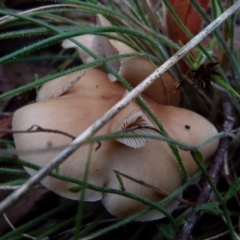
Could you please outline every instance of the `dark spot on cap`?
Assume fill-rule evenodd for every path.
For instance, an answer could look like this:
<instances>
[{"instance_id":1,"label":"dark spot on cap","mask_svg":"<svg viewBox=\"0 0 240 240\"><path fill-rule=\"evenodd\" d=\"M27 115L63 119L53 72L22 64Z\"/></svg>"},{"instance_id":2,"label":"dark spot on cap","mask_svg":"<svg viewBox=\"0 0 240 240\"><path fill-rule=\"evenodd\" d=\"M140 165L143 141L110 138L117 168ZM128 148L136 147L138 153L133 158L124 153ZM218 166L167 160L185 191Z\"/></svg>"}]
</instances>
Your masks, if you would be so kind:
<instances>
[{"instance_id":1,"label":"dark spot on cap","mask_svg":"<svg viewBox=\"0 0 240 240\"><path fill-rule=\"evenodd\" d=\"M186 129L190 129L190 126L189 125L185 125L185 127Z\"/></svg>"}]
</instances>

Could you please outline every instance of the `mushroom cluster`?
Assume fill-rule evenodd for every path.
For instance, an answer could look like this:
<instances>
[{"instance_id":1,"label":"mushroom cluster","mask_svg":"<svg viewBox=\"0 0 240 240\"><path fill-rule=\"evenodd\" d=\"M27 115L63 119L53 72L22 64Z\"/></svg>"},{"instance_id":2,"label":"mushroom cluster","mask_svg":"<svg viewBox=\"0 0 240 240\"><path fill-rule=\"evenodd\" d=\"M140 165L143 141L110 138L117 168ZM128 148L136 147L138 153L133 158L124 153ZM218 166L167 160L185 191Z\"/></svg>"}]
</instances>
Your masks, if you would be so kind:
<instances>
[{"instance_id":1,"label":"mushroom cluster","mask_svg":"<svg viewBox=\"0 0 240 240\"><path fill-rule=\"evenodd\" d=\"M132 57L123 58L110 62L109 64L118 74L128 81L131 86L135 87L153 72L158 68L152 61L147 58L143 56L134 56ZM75 38L79 42L94 52L98 57L103 58L121 54L134 53L136 51L127 45L122 42L116 40L101 36L93 35L83 35ZM178 106L180 101L180 92L175 89L176 84L175 80L169 72L167 72L145 90L144 94L160 104L162 104ZM79 51L79 55L83 62L91 62L95 60L91 56L87 55L84 51L69 40L63 40L62 47L66 49L69 48L75 48ZM98 26L108 27L112 24L105 18L101 15L97 15L97 22ZM108 74L109 80L113 82L117 80L112 74ZM112 33L112 37L118 37L117 33Z\"/></svg>"},{"instance_id":2,"label":"mushroom cluster","mask_svg":"<svg viewBox=\"0 0 240 240\"><path fill-rule=\"evenodd\" d=\"M111 83L106 73L95 69L89 69L81 79L70 89L62 95L54 99L42 100L46 98L46 93L51 95L50 89L57 91L77 77L78 73L74 73L48 83L43 86L38 95L38 102L24 107L15 112L13 120L13 130L25 130L34 125L39 125L43 128L60 130L73 135L78 135L93 123L122 98L125 90L118 82ZM145 141L137 138L129 139L125 138L102 142L101 147L96 151L92 151L88 182L95 185L119 189L119 183L114 172L116 170L138 180L143 181L164 192L171 193L179 187L183 181L181 172L174 156L169 147L165 142L154 140ZM147 104L154 112L172 138L188 144L198 144L215 134L216 130L212 124L202 117L195 113L187 110L172 106L161 105L147 97L143 97ZM40 132L32 134L14 134L16 148L19 153L19 157L38 165L43 166L60 152L59 147L66 146L72 140L66 136L53 133ZM117 132L126 129L137 129L136 126L143 126L156 127L154 123L136 102L132 102L95 134L102 135ZM92 190L86 190L85 201L95 201L101 199L107 210L114 215L123 218L146 208L143 204L122 196L112 194L96 192ZM83 178L90 145L85 144L67 159L60 167L61 174L79 179ZM79 199L79 193L74 193L69 190L75 184L58 180L47 176L41 183L64 198ZM130 192L157 202L165 197L155 191L129 179L123 178L125 189ZM179 150L189 175L197 171L197 167L189 152ZM209 158L216 149L218 142L214 141L200 149L205 159ZM138 220L152 220L162 217L161 213L153 210ZM171 211L175 207L176 201L166 206ZM46 149L41 152L34 152L33 149ZM35 171L27 168L28 172L33 175ZM148 128L140 130L148 133Z\"/></svg>"},{"instance_id":3,"label":"mushroom cluster","mask_svg":"<svg viewBox=\"0 0 240 240\"><path fill-rule=\"evenodd\" d=\"M59 130L74 136L78 135L91 125L123 97L126 89L116 81L111 83L108 74L100 69L90 68L82 76L83 72L76 72L46 83L40 90L37 97L37 102L24 107L16 111L13 118L13 130L26 130L35 125L48 129ZM156 202L167 196L161 192L169 194L176 190L183 183L183 177L177 161L167 143L162 141L136 137L115 139L102 142L100 148L96 142L93 147L97 151L92 151L88 173L88 182L97 186L120 189L118 180L115 173L116 171L123 174L122 178L124 190ZM177 107L179 100L179 93L174 93L173 77L159 79L154 91L146 91L142 96L144 100L161 122L169 135L173 138L187 144L199 144L218 132L213 125L204 118L194 112ZM39 132L32 134L25 133L19 134L14 134L14 138L19 157L40 166L44 166L61 151L62 147L67 145L72 141L68 136L51 132ZM153 134L152 128L157 128L155 123L137 103L133 101L97 132L96 136L125 131L124 132ZM121 218L125 218L140 211L144 210L147 206L135 200L122 196L109 193L104 193L86 189L85 201L94 201L101 200L106 209L112 214ZM90 149L90 144L84 144L59 166L59 172L64 175L83 180ZM134 77L137 72L131 68L135 61L140 64L143 75L136 80L141 82L153 69L154 65L147 59L128 58L123 72L119 71L122 76L134 86L138 84ZM67 198L79 200L79 193L69 191L75 184L47 176L42 180L42 184L59 195ZM185 168L190 176L199 170L190 153L179 149ZM206 145L199 150L206 160L213 154L217 147L219 141L215 140ZM136 220L143 221L158 219L164 217L158 210L152 210ZM174 200L164 206L171 212L177 206L178 202ZM30 175L36 174L34 170L25 168ZM79 77L83 77L72 86L73 80ZM33 151L33 149L43 149L44 151ZM140 181L145 183L151 187L141 184ZM148 69L146 61L150 63Z\"/></svg>"}]
</instances>

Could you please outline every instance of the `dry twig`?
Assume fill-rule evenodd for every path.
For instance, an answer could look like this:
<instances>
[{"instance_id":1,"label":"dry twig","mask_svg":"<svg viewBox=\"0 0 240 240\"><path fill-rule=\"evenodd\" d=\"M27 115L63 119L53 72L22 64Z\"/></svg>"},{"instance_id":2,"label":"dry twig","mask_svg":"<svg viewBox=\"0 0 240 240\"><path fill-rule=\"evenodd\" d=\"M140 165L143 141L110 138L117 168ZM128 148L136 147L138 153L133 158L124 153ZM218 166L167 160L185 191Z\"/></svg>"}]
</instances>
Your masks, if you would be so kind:
<instances>
[{"instance_id":1,"label":"dry twig","mask_svg":"<svg viewBox=\"0 0 240 240\"><path fill-rule=\"evenodd\" d=\"M229 142L229 138L224 138L220 140L220 142L219 146L212 163L209 170L209 175L214 183L216 183L217 177L221 169L222 164L224 160L226 152L228 151ZM200 211L196 212L193 209L192 212L188 218L186 222L178 236L177 240L183 240L192 239L191 233L198 219L199 219ZM235 120L233 117L232 109L232 105L229 100L225 97L224 97L222 101L222 106L225 120L224 121L223 126L223 130L226 132L230 132L232 131ZM209 199L212 191L210 186L205 178L204 179L204 183L201 191L196 202L196 206L206 203Z\"/></svg>"}]
</instances>

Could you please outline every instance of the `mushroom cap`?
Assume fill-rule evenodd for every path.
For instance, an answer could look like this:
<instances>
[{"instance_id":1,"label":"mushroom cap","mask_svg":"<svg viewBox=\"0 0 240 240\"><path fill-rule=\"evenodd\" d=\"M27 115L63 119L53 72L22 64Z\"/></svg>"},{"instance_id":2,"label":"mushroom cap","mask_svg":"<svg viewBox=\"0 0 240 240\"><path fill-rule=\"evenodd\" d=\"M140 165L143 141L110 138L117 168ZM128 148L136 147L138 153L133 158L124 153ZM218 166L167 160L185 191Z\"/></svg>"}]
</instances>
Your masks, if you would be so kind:
<instances>
[{"instance_id":1,"label":"mushroom cap","mask_svg":"<svg viewBox=\"0 0 240 240\"><path fill-rule=\"evenodd\" d=\"M13 129L28 129L34 125L38 125L44 128L61 130L74 136L76 136L82 132L100 117L118 101L121 99L122 95L125 91L119 84L113 84L106 80L106 74L96 69L89 69L81 79L70 89L64 94L57 98L45 101L44 100L51 96L57 91L77 77L81 72L76 72L47 83L41 88L37 98L39 102L23 107L15 112L13 122ZM19 153L19 157L27 160L40 166L44 166L48 161L54 157L73 140L67 136L51 133L39 133L27 134L14 134L14 139L16 144L16 148ZM81 147L80 156L78 151L72 154L71 157L60 166L59 173L79 179L82 179L86 164L89 148L88 144ZM42 182L45 186L62 196L73 199L78 199L78 194L68 191L74 184L65 181L61 181L47 176ZM95 161L92 165L89 175L96 176L88 182L99 186L103 185L104 181L99 181L108 169L107 162ZM86 200L94 201L101 199L101 193L90 191L86 191ZM107 134L107 125L99 130L97 134ZM26 169L32 176L35 171L27 168ZM98 144L94 144L95 149ZM102 166L106 163L106 167Z\"/></svg>"},{"instance_id":2,"label":"mushroom cap","mask_svg":"<svg viewBox=\"0 0 240 240\"><path fill-rule=\"evenodd\" d=\"M176 89L176 81L169 72L166 72L160 77L143 92L146 96L150 98L160 104L167 105L178 106L180 102L181 98L179 89ZM147 58L138 56L139 57L130 57L122 59L121 60L120 68L119 69L118 74L128 81L131 85L131 86L135 87L145 79L157 69L156 65L154 64Z\"/></svg>"},{"instance_id":3,"label":"mushroom cap","mask_svg":"<svg viewBox=\"0 0 240 240\"><path fill-rule=\"evenodd\" d=\"M102 142L99 149L95 142L91 155L88 176L88 182L98 186L119 189L119 184L114 170L129 176L137 181L122 177L123 183L126 190L139 196L158 202L166 196L160 192L172 193L183 183L182 175L177 162L166 142L150 139L133 138L129 139L117 139ZM116 103L120 100L125 91L123 87L117 83L108 82L107 74L95 69L90 69L85 74L74 86L58 98L38 102L24 107L15 112L13 120L13 130L25 130L36 124L43 128L60 130L76 136L92 124ZM146 102L160 120L168 133L174 139L190 144L198 144L212 136L217 132L214 126L201 116L188 110L174 107L161 105L145 97ZM43 166L61 151L60 147L65 146L70 143L71 139L63 135L43 132L35 133L14 134L14 138L19 157L38 165ZM150 126L157 127L154 123L139 106L136 102L132 102L96 133L97 136L124 130L139 133L138 129L132 128L138 126ZM125 218L146 208L144 204L128 198L114 194L98 192L86 189L85 201L93 201L102 199L103 204L109 212L121 218ZM88 144L84 144L59 166L59 173L78 179L83 179L90 148ZM73 199L79 199L79 194L69 191L75 184L48 177L42 179L42 184L61 196ZM46 89L56 86L58 81L60 87L68 83L80 73L75 73L46 84L40 91L39 96L44 100ZM189 175L193 174L198 169L190 153L180 149L179 151ZM217 140L208 144L200 149L205 159L209 158L217 148L218 142ZM158 211L153 210L137 220L144 221L156 219L163 217ZM175 200L168 203L166 207L169 211L173 210L177 204ZM139 180L154 187L152 188L146 187L138 182ZM153 134L152 130L142 129L143 132ZM28 172L32 175L36 172L27 168ZM42 149L42 151L33 151L37 149Z\"/></svg>"},{"instance_id":4,"label":"mushroom cap","mask_svg":"<svg viewBox=\"0 0 240 240\"><path fill-rule=\"evenodd\" d=\"M112 61L108 63L119 75L129 82L132 87L136 87L140 83L147 77L157 69L157 66L149 59L143 56L133 56L131 57L123 58L118 60ZM120 41L108 38L103 36L91 35L85 35L74 38L74 39L80 42L85 46L86 46L92 51L99 57L104 58L120 54L133 53L137 51L126 44ZM156 81L147 88L143 93L147 96L160 104L178 106L180 102L180 91L176 87L176 81L170 73L166 72ZM62 46L66 48L76 47L78 49L80 56L84 62L94 61L94 59L89 56L81 49L69 40L64 40ZM106 26L104 27L112 26L110 22L104 17L98 13L97 18L97 25L100 26ZM109 80L113 82L117 80L116 77L111 74L108 74ZM118 34L114 33L109 33L113 36L118 36ZM85 54L83 56L83 51Z\"/></svg>"},{"instance_id":5,"label":"mushroom cap","mask_svg":"<svg viewBox=\"0 0 240 240\"><path fill-rule=\"evenodd\" d=\"M112 168L138 181L122 177L122 180L126 190L139 196L144 197L156 202L164 199L165 195L160 193L171 193L180 187L183 181L182 174L176 159L173 154L169 146L165 142L156 140L150 140L144 146L138 149L131 148L126 151L125 146L120 144L117 148L118 159L113 157L114 163ZM201 116L191 111L185 109L168 106L160 105L154 102L150 99L145 98L148 105L154 112L163 125L167 132L172 138L191 145L197 145L217 133L215 127L207 120ZM102 201L107 210L114 215L125 218L146 208L143 204L138 202L121 196L107 193L103 193ZM179 149L183 162L187 171L190 176L196 172L198 168L191 155L190 152ZM218 139L199 149L206 161L215 151L218 145ZM111 128L115 128L119 125L119 119L126 119L130 111L136 103L133 102L111 121ZM140 221L147 221L161 218L164 216L155 209L137 219ZM111 171L111 178L106 186L112 188L119 188L119 183L113 171ZM168 202L165 206L171 213L179 203L175 200ZM154 188L159 189L159 192L145 186L143 186L138 182L143 182L149 184ZM146 133L153 134L153 132L146 130ZM130 127L135 126L131 122ZM155 127L157 126L149 119ZM114 133L114 129L110 130Z\"/></svg>"},{"instance_id":6,"label":"mushroom cap","mask_svg":"<svg viewBox=\"0 0 240 240\"><path fill-rule=\"evenodd\" d=\"M67 39L62 42L62 47L65 49L72 48L76 48L80 57L84 64L85 63L89 63L94 61L94 58L92 57L81 48L79 48L76 44L71 41ZM77 41L81 43L86 47L91 50L92 44L93 35L87 34L85 35L81 35L74 38Z\"/></svg>"},{"instance_id":7,"label":"mushroom cap","mask_svg":"<svg viewBox=\"0 0 240 240\"><path fill-rule=\"evenodd\" d=\"M115 65L115 69L118 73L121 76L125 79L134 87L135 87L157 69L157 66L149 59L145 57L141 56L136 56L120 59ZM143 93L150 98L160 104L178 106L180 102L180 91L176 89L176 81L170 73L166 72L147 88ZM124 54L137 52L126 44L120 41L112 39L107 39L105 36L105 47L103 47L102 40L99 36L94 36L93 39L92 50L98 53L99 49L106 52L105 48L106 49L113 49L112 51L108 51L108 54L104 56L100 54L99 57L105 57L118 54ZM113 26L106 18L99 14L97 16L98 25L101 26ZM116 80L114 76L110 76L112 81ZM118 34L112 33L113 36L118 36Z\"/></svg>"}]
</instances>

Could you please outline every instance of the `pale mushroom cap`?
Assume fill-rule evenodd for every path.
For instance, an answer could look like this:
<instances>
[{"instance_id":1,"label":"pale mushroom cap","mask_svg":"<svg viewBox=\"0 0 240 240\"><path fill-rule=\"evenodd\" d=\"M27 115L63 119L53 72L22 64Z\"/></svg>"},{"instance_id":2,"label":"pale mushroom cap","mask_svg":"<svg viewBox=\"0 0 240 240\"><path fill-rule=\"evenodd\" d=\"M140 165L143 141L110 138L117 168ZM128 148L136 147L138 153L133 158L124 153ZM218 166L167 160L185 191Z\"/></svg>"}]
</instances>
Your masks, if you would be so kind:
<instances>
[{"instance_id":1,"label":"pale mushroom cap","mask_svg":"<svg viewBox=\"0 0 240 240\"><path fill-rule=\"evenodd\" d=\"M181 186L183 179L182 174L178 164L169 147L165 142L154 140L150 140L146 145L136 150L132 148L126 151L126 147L122 145L117 146L118 158L114 158L114 162L113 169L125 174L139 181L142 181L164 192L171 193ZM218 132L213 125L204 118L197 114L188 110L169 106L160 105L150 100L145 99L150 107L159 119L170 136L175 139L188 144L196 145L211 137ZM141 203L116 195L104 193L102 201L105 207L114 215L124 218L145 209L145 206ZM137 195L150 199L156 202L162 200L165 196L154 190L124 177L122 179L126 190ZM187 171L190 176L196 172L198 168L190 153L179 149L180 154L185 165ZM215 151L218 145L218 140L211 142L199 150L203 154L204 160L208 159ZM154 209L137 220L142 221L160 219L163 215ZM107 187L118 188L119 183L114 173L112 172L111 180L108 181ZM171 201L164 207L171 211L178 205L178 201ZM112 121L111 125L115 125L121 119L116 116ZM130 105L121 112L127 112L134 107ZM150 130L147 134L154 134ZM130 103L133 105L137 103Z\"/></svg>"},{"instance_id":2,"label":"pale mushroom cap","mask_svg":"<svg viewBox=\"0 0 240 240\"><path fill-rule=\"evenodd\" d=\"M78 135L82 132L100 117L118 101L120 100L125 90L118 84L113 84L106 80L106 74L100 71L93 69L89 69L76 85L62 96L58 98L32 104L24 107L15 112L13 120L13 129L28 129L34 125L38 125L44 128L61 130L74 136ZM39 133L29 134L14 134L14 138L20 158L25 159L38 165L43 166L51 159L55 156L72 141L72 139L62 135L51 133ZM80 151L75 152L70 158L61 165L59 173L79 179L82 179L89 150L89 145L83 145ZM42 183L47 187L62 196L69 198L79 199L78 194L67 191L74 184L53 179L50 181L49 177L44 179ZM77 72L45 84L39 92L39 96L45 100L46 95L51 95L60 88L82 73ZM107 162L102 162L97 160L92 162L95 170L90 170L89 176L94 175L95 177L88 181L97 185L102 185L104 181L98 180L104 175L108 168ZM91 201L101 199L100 193L91 191L87 191L86 199ZM107 134L107 126L104 126L97 134ZM32 175L34 170L26 169ZM56 150L50 148L62 147ZM98 145L94 144L94 150ZM59 82L59 86L57 86L56 82ZM43 150L39 152L36 150Z\"/></svg>"},{"instance_id":3,"label":"pale mushroom cap","mask_svg":"<svg viewBox=\"0 0 240 240\"><path fill-rule=\"evenodd\" d=\"M157 66L151 61L145 57L138 56L136 57L131 57L120 59L118 65L116 62L114 68L118 73L121 76L125 79L134 87L135 87L147 77L156 70ZM161 104L168 105L178 106L180 102L180 91L176 89L176 81L168 71L144 91L144 94L153 100ZM106 56L116 55L116 50L118 54L134 53L136 51L124 43L113 39L109 39L105 38L104 46L99 36L95 36L93 42L92 50L97 52L97 49L101 49L101 51L107 51L107 49L116 49L108 52ZM110 22L106 18L99 14L97 16L99 26L112 26ZM110 76L112 81L116 80L114 76ZM118 34L113 33L114 37ZM98 56L104 56L102 53Z\"/></svg>"},{"instance_id":4,"label":"pale mushroom cap","mask_svg":"<svg viewBox=\"0 0 240 240\"><path fill-rule=\"evenodd\" d=\"M48 129L56 129L77 136L98 119L120 99L126 90L117 83L109 82L106 74L98 70L90 69L85 74L74 86L58 98L44 101L29 105L20 109L14 114L13 125L13 130L25 130L36 124ZM183 180L178 164L169 147L165 142L154 140L143 141L138 139L130 141L115 140L103 141L100 146L96 143L93 148L88 176L88 182L98 186L108 187L119 189L119 183L114 172L116 170L133 178L144 182L164 192L171 193L181 185ZM195 113L184 109L160 105L145 97L146 102L160 120L170 136L175 139L190 144L198 144L212 136L217 132L214 126L202 117ZM54 150L50 148L68 145L72 140L65 136L52 133L28 133L24 134L14 134L15 144L20 157L38 165L43 166L61 151L61 149ZM137 126L157 126L136 103L132 102L96 133L102 135ZM146 208L142 203L117 195L86 190L85 201L102 200L104 205L109 212L121 218L125 218ZM84 144L60 166L59 173L79 179L83 178L89 151L89 144ZM137 195L158 202L165 197L158 192L122 176L125 190ZM79 193L70 192L69 188L77 185L48 177L41 182L48 188L62 196L74 199L79 199ZM42 100L46 99L45 93L52 95L46 89L50 88L58 90L75 78L80 73L75 73L44 85L38 96L43 96ZM189 175L193 174L198 169L189 152L179 150ZM200 149L205 159L209 158L216 149L218 143L217 139ZM164 216L157 211L153 210L137 220L143 221L157 219ZM171 212L177 204L177 201L172 201L166 207ZM28 173L33 174L33 170L27 169ZM45 149L40 152L33 151L37 149ZM56 85L59 80L59 86Z\"/></svg>"},{"instance_id":5,"label":"pale mushroom cap","mask_svg":"<svg viewBox=\"0 0 240 240\"><path fill-rule=\"evenodd\" d=\"M136 87L140 83L157 69L157 66L149 59L145 57L141 56L132 56L134 57L123 58L118 60L112 61L108 63L119 75L129 82L132 87ZM93 35L85 35L73 38L78 41L95 53L99 58L104 58L121 54L133 53L137 51L126 44L120 41L108 38L103 36ZM156 81L144 91L144 94L153 100L160 104L178 106L180 102L180 93L179 89L176 89L176 81L173 77L170 72L166 72ZM94 61L94 59L87 54L80 48L75 45L75 44L68 40L64 40L62 46L65 48L75 47L78 49L80 57L84 62ZM112 26L110 22L104 17L98 13L97 18L97 25L100 26L106 26L104 27ZM109 80L113 82L117 80L116 77L111 74L108 75ZM119 35L116 33L111 33L109 34L116 37Z\"/></svg>"},{"instance_id":6,"label":"pale mushroom cap","mask_svg":"<svg viewBox=\"0 0 240 240\"><path fill-rule=\"evenodd\" d=\"M84 63L89 63L94 61L94 58L92 57L81 48L76 45L76 44L71 41L67 39L62 42L62 47L65 49L72 48L76 48L81 59ZM74 37L74 39L84 45L86 48L91 49L92 45L93 35L87 34L86 35L82 35L80 36Z\"/></svg>"},{"instance_id":7,"label":"pale mushroom cap","mask_svg":"<svg viewBox=\"0 0 240 240\"><path fill-rule=\"evenodd\" d=\"M141 56L133 56L110 62L109 65L122 77L133 87L135 87L145 79L157 69L157 66L151 61L145 57ZM150 98L160 104L178 106L180 102L180 91L176 87L176 81L169 72L166 72L147 88L143 93ZM99 57L103 58L119 54L123 54L137 52L131 48L127 45L119 41L108 39L105 37L98 36L94 36L92 49ZM117 80L115 76L109 74L108 76L112 83Z\"/></svg>"},{"instance_id":8,"label":"pale mushroom cap","mask_svg":"<svg viewBox=\"0 0 240 240\"><path fill-rule=\"evenodd\" d=\"M208 120L196 113L192 111L186 109L170 106L158 105L153 102L150 105L151 108L155 113L158 118L162 123L165 129L170 136L174 139L190 145L197 145L201 143L211 137L217 134L217 130ZM190 155L189 151L179 150L181 154L187 170L190 176L199 169L196 164ZM220 141L216 140L209 143L203 147L199 149L203 156L205 160L209 158L217 150L218 142ZM186 161L188 155L191 161Z\"/></svg>"}]
</instances>

